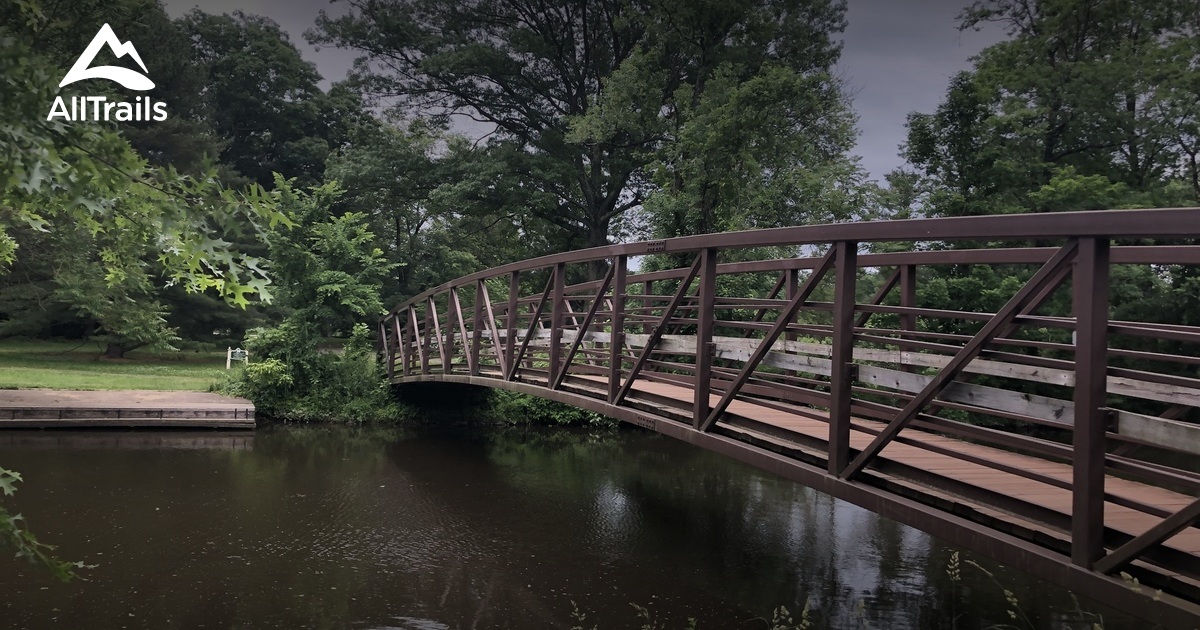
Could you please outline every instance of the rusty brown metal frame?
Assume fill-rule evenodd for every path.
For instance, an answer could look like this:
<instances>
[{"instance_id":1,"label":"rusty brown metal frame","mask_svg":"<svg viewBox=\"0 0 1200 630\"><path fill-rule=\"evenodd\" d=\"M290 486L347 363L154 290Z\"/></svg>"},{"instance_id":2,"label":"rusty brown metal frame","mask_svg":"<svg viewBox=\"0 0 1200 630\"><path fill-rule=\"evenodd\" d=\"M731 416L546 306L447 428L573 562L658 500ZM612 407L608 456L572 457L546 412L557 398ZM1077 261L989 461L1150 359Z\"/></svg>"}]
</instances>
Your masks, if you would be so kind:
<instances>
[{"instance_id":1,"label":"rusty brown metal frame","mask_svg":"<svg viewBox=\"0 0 1200 630\"><path fill-rule=\"evenodd\" d=\"M624 358L625 334L625 326L624 317L626 301L628 261L628 256L621 255L616 257L613 266L614 271L613 280L613 296L611 302L610 329L610 344L609 367L607 398L608 403L615 404L620 385Z\"/></svg>"},{"instance_id":2,"label":"rusty brown metal frame","mask_svg":"<svg viewBox=\"0 0 1200 630\"><path fill-rule=\"evenodd\" d=\"M509 264L456 279L452 284L465 284L476 280L523 270L551 267L560 263L575 263L624 255L635 256L650 253L689 253L707 248L726 249L827 244L843 240L859 242L950 241L986 238L993 241L1103 237L1118 233L1122 238L1200 238L1200 207L1138 210L1116 210L879 221L801 226L692 236L656 241L611 245L551 255ZM910 252L872 255L869 266L886 266L902 262L928 264L921 260L941 260L941 264L964 264L988 259L987 254L968 254L955 249L936 252ZM1133 255L1130 259L1163 264L1195 264L1200 251L1193 247L1184 247L1170 260L1150 260L1142 255ZM1012 262L1044 262L1044 253L1008 250ZM745 271L757 268L779 269L769 262L740 264L728 271ZM411 298L417 300L445 291L451 283L446 283ZM797 260L794 264L800 269L812 264Z\"/></svg>"},{"instance_id":3,"label":"rusty brown metal frame","mask_svg":"<svg viewBox=\"0 0 1200 630\"><path fill-rule=\"evenodd\" d=\"M379 321L379 333L382 344L382 355L384 359L387 377L390 379L394 377L395 349L391 344L389 340L389 335L387 331L387 321ZM396 340L398 347L398 336Z\"/></svg>"},{"instance_id":4,"label":"rusty brown metal frame","mask_svg":"<svg viewBox=\"0 0 1200 630\"><path fill-rule=\"evenodd\" d=\"M650 338L634 363L629 374L615 396L612 404L619 405L628 394L639 373L645 365L647 360L658 344L673 314L689 291L691 284L698 275L705 255L701 253L695 260L682 281L677 291L650 333Z\"/></svg>"},{"instance_id":5,"label":"rusty brown metal frame","mask_svg":"<svg viewBox=\"0 0 1200 630\"><path fill-rule=\"evenodd\" d=\"M1092 564L1095 570L1101 573L1110 573L1121 570L1151 548L1162 543L1171 537L1196 523L1200 518L1200 498L1166 518L1158 524Z\"/></svg>"},{"instance_id":6,"label":"rusty brown metal frame","mask_svg":"<svg viewBox=\"0 0 1200 630\"><path fill-rule=\"evenodd\" d=\"M557 263L554 268L551 276L552 284L552 292L550 336L548 357L549 367L548 384L556 382L557 376L561 368L561 343L566 302L565 297L565 263Z\"/></svg>"},{"instance_id":7,"label":"rusty brown metal frame","mask_svg":"<svg viewBox=\"0 0 1200 630\"><path fill-rule=\"evenodd\" d=\"M1080 240L1073 273L1073 306L1076 322L1073 445L1072 562L1087 569L1104 555L1104 491L1107 419L1107 368L1109 285L1109 239L1085 238Z\"/></svg>"},{"instance_id":8,"label":"rusty brown metal frame","mask_svg":"<svg viewBox=\"0 0 1200 630\"><path fill-rule=\"evenodd\" d=\"M471 344L469 353L470 359L470 371L472 375L478 375L481 370L481 350L483 335L483 319L484 309L483 304L486 291L485 281L481 279L475 283L475 294L472 312Z\"/></svg>"},{"instance_id":9,"label":"rusty brown metal frame","mask_svg":"<svg viewBox=\"0 0 1200 630\"><path fill-rule=\"evenodd\" d=\"M827 253L799 291L782 310L773 325L748 359L739 373L715 407L708 413L698 427L702 431L709 431L728 407L741 388L745 384L803 304L816 288L828 271L834 265L836 249Z\"/></svg>"},{"instance_id":10,"label":"rusty brown metal frame","mask_svg":"<svg viewBox=\"0 0 1200 630\"><path fill-rule=\"evenodd\" d=\"M1061 278L1057 272L1074 258L1078 245L1078 239L1071 239L1029 280L1027 284L976 333L932 379L926 386L843 471L841 476L851 478L862 471L865 467L904 426L962 371L970 361L976 357L987 343L999 334L1004 327L1041 292L1043 288L1056 278Z\"/></svg>"},{"instance_id":11,"label":"rusty brown metal frame","mask_svg":"<svg viewBox=\"0 0 1200 630\"><path fill-rule=\"evenodd\" d=\"M1196 479L1182 471L1125 457L1139 442L1108 431L1111 414L1105 399L1106 377L1128 377L1172 386L1195 387L1195 380L1107 367L1107 356L1160 356L1107 347L1111 335L1147 336L1190 343L1200 340L1200 327L1108 321L1108 273L1113 264L1200 264L1200 246L1110 247L1110 238L1169 237L1200 238L1200 208L915 220L793 228L681 238L648 244L636 243L558 254L469 275L416 296L392 309L380 322L380 345L392 382L448 381L469 382L526 391L633 422L778 471L807 466L780 455L765 455L725 435L744 421L727 410L739 395L769 408L798 409L795 404L829 408L830 432L821 469L803 470L804 482L888 515L899 498L881 484L873 459L893 440L921 447L920 434L904 433L906 427L988 440L1073 464L1073 478L1042 481L1073 492L1068 555L1008 539L996 529L962 523L932 503L902 508L900 515L939 535L987 547L1000 559L1087 584L1089 596L1106 590L1105 576L1127 568L1136 575L1154 565L1168 571L1182 556L1162 543L1200 521L1200 499L1175 512L1104 491L1105 470L1138 476L1169 488L1195 485ZM934 415L941 389L964 378L962 369L976 357L1075 371L1072 444L1053 444L945 420ZM919 265L981 264L1041 264L1032 278L995 315L917 307L916 287ZM939 352L951 358L916 395L893 396L899 408L854 398L874 391L858 384L852 352L856 341L897 345L903 350ZM829 382L790 371L758 373L759 367L778 338L792 339L799 333L831 338ZM968 239L1066 241L1061 248L926 251L858 255L858 242ZM763 338L739 370L713 364L716 328L763 332ZM767 298L722 301L716 294L716 277L726 273L762 273L780 273ZM722 250L764 246L832 245L826 257L718 263ZM1106 501L1162 518L1147 531L1133 538L1104 528L1103 509ZM691 267L629 275L628 257L658 251L695 254ZM643 392L630 396L638 380L659 380L694 387L690 408ZM1075 344L1004 340L1024 324L1076 331ZM974 336L918 331L917 317L981 320L983 326ZM855 276L859 267L895 267L867 304L855 304ZM1074 309L1073 317L1037 316L1032 313L1071 277ZM549 337L546 379L517 379L523 364L532 365L529 344L537 337ZM566 266L602 259L612 262L603 279L566 286ZM694 356L695 363L662 356L665 334L677 323L696 330L694 350L680 350L677 337L669 353ZM551 269L542 295L521 296L520 273ZM509 291L502 315L494 311L485 281L509 277ZM990 343L1048 352L1075 351L1074 361L984 349ZM831 325L791 325L799 307L831 311ZM715 310L727 305L755 308L752 321L716 321ZM873 312L894 312L900 317L897 331L864 327ZM833 302L810 302L809 295L835 267ZM602 315L610 331L608 346L587 347L585 340ZM850 427L875 435L869 445L851 459ZM649 338L635 356L625 338L628 324L643 329ZM491 340L500 375L482 371L484 336ZM476 294L472 313L464 311L458 290L474 283ZM654 282L680 282L672 297L653 295ZM879 430L852 419L851 412L887 423ZM572 302L593 298L581 322ZM525 305L530 312L524 340L517 334ZM576 334L571 344L562 343L567 318ZM443 370L430 374L434 342ZM900 307L881 306L899 286ZM445 330L436 303L447 293ZM1132 445L1106 454L1106 440ZM1200 620L1200 606L1192 617L1164 617L1168 627L1178 619ZM643 285L642 295L628 293L630 283ZM778 312L774 323L762 323L769 310ZM799 270L813 270L801 288ZM946 402L947 407L970 410L972 406ZM454 363L460 347L467 364Z\"/></svg>"},{"instance_id":12,"label":"rusty brown metal frame","mask_svg":"<svg viewBox=\"0 0 1200 630\"><path fill-rule=\"evenodd\" d=\"M550 383L550 389L558 389L564 379L569 368L575 356L583 341L587 331L591 325L610 286L614 277L616 266L612 265L609 269L584 318L582 324L578 326L575 339L566 355L562 369L552 376Z\"/></svg>"},{"instance_id":13,"label":"rusty brown metal frame","mask_svg":"<svg viewBox=\"0 0 1200 630\"><path fill-rule=\"evenodd\" d=\"M697 328L695 336L695 365L693 373L693 395L692 426L698 428L709 413L710 403L714 347L712 341L715 324L715 308L718 250L713 248L701 250L699 264L696 311L697 315Z\"/></svg>"},{"instance_id":14,"label":"rusty brown metal frame","mask_svg":"<svg viewBox=\"0 0 1200 630\"><path fill-rule=\"evenodd\" d=\"M542 313L555 284L555 279L553 275L547 281L546 286L539 301L538 302L532 316L529 327L521 344L514 358L510 362L507 380L511 380L515 379L521 361L524 357L526 350L540 323ZM515 314L516 310L515 308L510 312Z\"/></svg>"},{"instance_id":15,"label":"rusty brown metal frame","mask_svg":"<svg viewBox=\"0 0 1200 630\"><path fill-rule=\"evenodd\" d=\"M857 265L857 242L840 241L835 244L833 252L836 258L835 301L832 321L830 399L829 413L830 417L827 468L830 474L837 475L846 468L850 453L851 405L853 399L852 386L855 379L853 356L853 320L855 305Z\"/></svg>"},{"instance_id":16,"label":"rusty brown metal frame","mask_svg":"<svg viewBox=\"0 0 1200 630\"><path fill-rule=\"evenodd\" d=\"M449 373L450 367L447 355L447 342L445 344L440 321L440 315L437 309L434 296L430 296L427 300L427 317L431 317L433 332L432 338L437 341L439 358L442 367L443 373Z\"/></svg>"},{"instance_id":17,"label":"rusty brown metal frame","mask_svg":"<svg viewBox=\"0 0 1200 630\"><path fill-rule=\"evenodd\" d=\"M510 271L509 293L505 319L506 331L505 347L506 367L504 371L505 380L512 380L515 371L512 366L517 365L515 358L515 346L517 333L518 311L518 302L520 291L519 270Z\"/></svg>"},{"instance_id":18,"label":"rusty brown metal frame","mask_svg":"<svg viewBox=\"0 0 1200 630\"><path fill-rule=\"evenodd\" d=\"M491 338L491 344L502 374L507 374L508 358L507 354L501 348L496 322L496 318L489 293L484 280L479 280L479 286L480 298L486 311L486 322Z\"/></svg>"},{"instance_id":19,"label":"rusty brown metal frame","mask_svg":"<svg viewBox=\"0 0 1200 630\"><path fill-rule=\"evenodd\" d=\"M414 345L416 349L416 371L421 374L427 374L428 354L428 346L426 336L426 331L428 327L423 327L423 324L428 324L427 318L423 314L418 317L418 311L417 304L412 304L409 309L409 316Z\"/></svg>"},{"instance_id":20,"label":"rusty brown metal frame","mask_svg":"<svg viewBox=\"0 0 1200 630\"><path fill-rule=\"evenodd\" d=\"M467 340L471 338L467 335L466 323L457 286L451 289L449 293L454 315L463 345L467 346ZM467 347L464 354L467 362L469 372L473 374L477 373L477 354L476 350L477 346ZM453 346L452 339L450 341L451 348ZM474 328L478 331L478 324Z\"/></svg>"}]
</instances>

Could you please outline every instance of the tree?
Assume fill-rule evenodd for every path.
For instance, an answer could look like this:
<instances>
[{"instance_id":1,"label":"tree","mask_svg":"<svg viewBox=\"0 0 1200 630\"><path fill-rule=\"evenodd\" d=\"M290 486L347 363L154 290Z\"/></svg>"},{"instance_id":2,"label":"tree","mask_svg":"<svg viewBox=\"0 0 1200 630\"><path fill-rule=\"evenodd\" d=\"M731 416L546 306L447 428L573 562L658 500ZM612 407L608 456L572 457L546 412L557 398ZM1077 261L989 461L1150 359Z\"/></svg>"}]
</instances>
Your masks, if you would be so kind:
<instances>
[{"instance_id":1,"label":"tree","mask_svg":"<svg viewBox=\"0 0 1200 630\"><path fill-rule=\"evenodd\" d=\"M1122 204L1170 205L1194 203L1200 190L1193 184L1195 138L1194 87L1199 79L1197 38L1200 17L1191 1L1127 2L1120 0L987 0L974 3L962 13L962 28L970 28L987 21L1007 24L1011 39L986 48L976 59L973 70L956 76L935 114L911 114L905 156L926 178L932 214L953 215L1036 210L1028 194L1065 177L1101 177L1124 186L1133 197Z\"/></svg>"},{"instance_id":2,"label":"tree","mask_svg":"<svg viewBox=\"0 0 1200 630\"><path fill-rule=\"evenodd\" d=\"M962 29L993 21L1007 26L1010 39L988 47L975 58L973 68L953 78L945 96L934 112L910 114L908 139L902 150L910 167L892 177L906 186L902 197L928 217L1194 205L1199 200L1195 168L1197 83L1200 79L1200 15L1193 1L1131 2L1124 0L979 0L961 13ZM1196 270L1187 266L1112 266L1110 305L1115 319L1185 324L1196 310ZM924 270L918 293L921 306L940 309L994 312L1034 273L1029 266L951 265ZM1124 348L1167 354L1189 354L1179 342L1154 339L1121 340ZM1071 291L1063 286L1038 309L1041 314L1070 315ZM1067 332L1021 327L1017 336L1069 344ZM936 319L921 320L933 331L973 334L973 327ZM1114 366L1139 368L1138 359L1113 357ZM996 244L958 241L934 247L976 247ZM1059 245L1027 241L1011 245Z\"/></svg>"},{"instance_id":3,"label":"tree","mask_svg":"<svg viewBox=\"0 0 1200 630\"><path fill-rule=\"evenodd\" d=\"M412 295L451 277L446 273L467 272L478 263L466 252L443 246L439 238L453 217L445 215L437 205L430 203L431 196L446 181L447 163L435 155L443 138L436 129L417 122L407 129L379 121L371 121L356 129L349 147L330 159L326 174L329 181L337 181L344 190L334 207L364 214L369 219L371 228L394 268L393 280L387 284L389 299Z\"/></svg>"},{"instance_id":4,"label":"tree","mask_svg":"<svg viewBox=\"0 0 1200 630\"><path fill-rule=\"evenodd\" d=\"M337 182L344 191L330 208L334 213L359 212L368 216L370 228L395 271L383 290L387 303L394 303L472 271L549 252L553 237L538 233L541 226L527 220L527 208L547 201L533 197L520 187L520 175L510 172L506 146L477 148L465 137L448 134L422 119L405 124L400 121L371 119L358 125L348 146L329 160L325 178Z\"/></svg>"},{"instance_id":5,"label":"tree","mask_svg":"<svg viewBox=\"0 0 1200 630\"><path fill-rule=\"evenodd\" d=\"M761 99L791 97L830 82L826 72L838 55L832 36L841 27L844 4L823 0L691 4L682 2L635 3L628 0L594 0L583 3L484 0L466 5L446 0L395 0L383 2L350 1L351 13L338 19L322 14L310 41L361 51L355 79L370 95L393 98L421 113L463 116L495 129L489 143L512 147L502 152L512 172L521 174L524 195L541 201L530 210L541 220L563 230L559 250L608 244L628 211L640 207L657 188L689 196L681 205L700 204L700 216L711 214L720 198L709 193L730 184L722 174L730 162L745 166L738 184L759 177L775 179L772 163L759 167L750 161L771 151L746 126L733 121L723 129L736 135L720 143L704 137L702 128L714 118L728 119L729 109ZM783 125L794 131L796 122L821 119L808 100L796 110L782 112ZM844 134L800 149L838 154L846 147ZM715 149L719 154L706 164L700 152ZM776 114L764 105L753 113ZM767 76L748 86L762 71Z\"/></svg>"},{"instance_id":6,"label":"tree","mask_svg":"<svg viewBox=\"0 0 1200 630\"><path fill-rule=\"evenodd\" d=\"M362 321L374 322L385 311L379 294L391 267L369 228L366 215L352 211L336 217L330 212L341 192L335 182L298 190L291 181L278 178L273 193L279 204L295 221L294 227L273 232L270 239L274 273L280 285L279 301L288 313L279 325L252 330L246 344L256 358L232 385L233 393L251 398L260 412L282 419L361 422L374 419L395 419L400 412L391 398L374 350L375 329ZM322 338L333 335L346 339L341 354L321 350Z\"/></svg>"},{"instance_id":7,"label":"tree","mask_svg":"<svg viewBox=\"0 0 1200 630\"><path fill-rule=\"evenodd\" d=\"M840 83L830 75L841 49L831 36L844 28L844 4L824 2L663 2L649 4L644 20L648 33L633 54L607 79L596 103L585 115L573 118L571 139L586 144L616 140L618 134L650 129L659 139L646 169L654 185L644 200L653 236L662 237L846 219L864 208L862 172L846 155L854 141L854 116Z\"/></svg>"},{"instance_id":8,"label":"tree","mask_svg":"<svg viewBox=\"0 0 1200 630\"><path fill-rule=\"evenodd\" d=\"M361 112L359 97L344 87L335 86L326 94L318 85L321 78L313 64L304 60L285 32L271 19L236 11L231 15L211 15L196 9L180 20L180 27L191 38L193 55L203 71L203 100L213 127L223 145L219 158L242 175L263 186L273 185L273 173L281 173L307 186L321 181L328 155L346 140L346 135Z\"/></svg>"},{"instance_id":9,"label":"tree","mask_svg":"<svg viewBox=\"0 0 1200 630\"><path fill-rule=\"evenodd\" d=\"M46 120L45 113L57 93L58 68L19 39L45 19L33 8L20 19L0 25L0 107L11 117L0 133L0 270L8 272L17 261L19 248L47 242L38 235L51 234L69 240L70 246L49 253L57 261L88 275L69 285L54 279L57 297L96 322L113 339L120 339L125 322L137 327L148 327L158 306L152 300L138 301L136 293L150 280L179 285L192 292L212 291L233 305L247 305L251 297L268 298L266 272L260 259L236 251L224 237L250 234L287 220L256 185L238 192L220 186L213 167L194 177L147 163L116 130L95 124ZM134 291L125 294L144 309L140 317L121 317L104 300L71 302L70 292L88 286L93 291Z\"/></svg>"},{"instance_id":10,"label":"tree","mask_svg":"<svg viewBox=\"0 0 1200 630\"><path fill-rule=\"evenodd\" d=\"M297 190L291 182L278 178L274 194L281 208L292 217L294 226L275 231L270 237L273 272L279 284L280 305L291 310L289 318L313 326L324 335L347 334L354 323L366 320L372 321L385 312L379 293L391 268L367 226L366 215L353 212L331 217L328 210L341 193L335 181L306 190Z\"/></svg>"}]
</instances>

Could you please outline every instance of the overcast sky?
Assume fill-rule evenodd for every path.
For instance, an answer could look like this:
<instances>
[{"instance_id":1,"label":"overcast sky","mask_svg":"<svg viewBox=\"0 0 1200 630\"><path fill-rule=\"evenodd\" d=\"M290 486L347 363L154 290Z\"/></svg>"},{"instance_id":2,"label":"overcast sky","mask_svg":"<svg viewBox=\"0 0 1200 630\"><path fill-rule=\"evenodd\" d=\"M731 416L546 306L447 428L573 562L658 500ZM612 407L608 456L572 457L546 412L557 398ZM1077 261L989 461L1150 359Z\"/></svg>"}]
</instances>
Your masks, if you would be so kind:
<instances>
[{"instance_id":1,"label":"overcast sky","mask_svg":"<svg viewBox=\"0 0 1200 630\"><path fill-rule=\"evenodd\" d=\"M849 0L843 54L837 69L851 89L859 119L860 138L855 151L872 178L881 180L886 173L902 164L897 150L905 135L904 124L907 114L912 111L931 112L943 95L951 75L970 66L969 58L1002 36L999 29L959 32L955 17L970 0ZM318 51L304 40L303 32L312 26L320 9L336 15L346 11L345 3L330 4L327 0L164 0L168 11L175 18L197 6L210 13L226 13L237 9L270 17L286 30L305 58L315 63L327 83L343 79L356 56L348 51L325 48Z\"/></svg>"}]
</instances>

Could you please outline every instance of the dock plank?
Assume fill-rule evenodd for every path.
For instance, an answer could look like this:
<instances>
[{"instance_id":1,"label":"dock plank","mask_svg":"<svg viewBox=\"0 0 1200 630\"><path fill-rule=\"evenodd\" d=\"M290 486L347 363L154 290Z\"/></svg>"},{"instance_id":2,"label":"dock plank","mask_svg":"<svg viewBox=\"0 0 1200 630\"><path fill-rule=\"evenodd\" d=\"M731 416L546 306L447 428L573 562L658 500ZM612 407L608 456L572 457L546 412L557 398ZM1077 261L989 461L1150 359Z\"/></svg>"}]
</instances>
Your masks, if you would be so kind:
<instances>
[{"instance_id":1,"label":"dock plank","mask_svg":"<svg viewBox=\"0 0 1200 630\"><path fill-rule=\"evenodd\" d=\"M253 429L256 425L254 404L246 399L205 392L187 392L140 390L92 391L38 389L0 390L0 429L61 428L202 428Z\"/></svg>"}]
</instances>

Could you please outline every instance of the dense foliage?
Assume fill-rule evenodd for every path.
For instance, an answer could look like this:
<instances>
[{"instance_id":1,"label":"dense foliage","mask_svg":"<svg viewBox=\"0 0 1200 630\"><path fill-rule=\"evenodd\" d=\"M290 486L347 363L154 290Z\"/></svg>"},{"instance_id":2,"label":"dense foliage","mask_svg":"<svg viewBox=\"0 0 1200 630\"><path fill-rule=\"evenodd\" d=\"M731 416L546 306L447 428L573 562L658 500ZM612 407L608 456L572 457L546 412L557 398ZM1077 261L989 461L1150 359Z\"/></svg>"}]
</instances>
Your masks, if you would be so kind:
<instances>
[{"instance_id":1,"label":"dense foliage","mask_svg":"<svg viewBox=\"0 0 1200 630\"><path fill-rule=\"evenodd\" d=\"M852 155L855 119L846 88L834 75L847 8L842 0L477 0L350 0L338 17L322 15L306 35L313 43L350 49L361 55L349 80L328 86L276 22L251 14L213 15L198 9L172 20L158 0L19 0L0 4L0 320L0 335L102 340L113 359L138 346L247 346L253 359L227 388L252 398L265 415L294 420L395 420L406 413L387 389L373 350L374 323L386 306L474 270L549 253L626 240L865 218L971 215L1200 204L1200 14L1192 0L978 0L963 9L962 29L996 21L1006 27L1009 38L982 51L951 83L936 111L909 115L906 162L881 188L867 179ZM57 88L64 71L105 22L139 50L171 115L162 122L66 122L45 117L54 96L90 94L132 98L103 80ZM1167 266L1117 269L1112 286L1114 318L1197 325L1200 314L1200 270ZM920 279L920 303L931 308L993 311L1025 280L1028 269L950 266ZM595 423L594 415L517 395L498 394L491 413L515 421ZM16 517L0 509L0 541L67 578L72 567L53 559ZM772 281L721 287L724 295L762 296ZM1043 312L1066 312L1066 290L1051 297ZM10 495L19 475L0 468L0 489ZM871 292L881 279L865 272L859 290ZM578 273L596 278L606 271L598 264ZM1149 341L1144 351L1178 351ZM956 322L941 332L971 332ZM646 269L680 262L647 260Z\"/></svg>"},{"instance_id":2,"label":"dense foliage","mask_svg":"<svg viewBox=\"0 0 1200 630\"><path fill-rule=\"evenodd\" d=\"M277 302L285 317L280 324L250 330L245 345L254 358L228 387L229 392L251 398L264 416L283 420L355 422L398 419L401 413L388 390L374 353L375 330L361 322L373 319L383 310L380 293L389 268L362 214L331 215L329 208L341 191L332 183L303 190L280 178L273 195L282 211L292 218L295 228L283 228L270 234L270 256L276 281L281 285ZM335 336L347 341L333 348L322 342Z\"/></svg>"},{"instance_id":3,"label":"dense foliage","mask_svg":"<svg viewBox=\"0 0 1200 630\"><path fill-rule=\"evenodd\" d=\"M925 216L958 216L1118 208L1194 206L1200 204L1197 164L1200 69L1200 15L1193 1L1139 3L1108 0L1041 0L1034 2L987 0L973 3L962 14L962 28L971 28L986 21L1005 25L1011 38L987 48L975 59L974 68L953 78L942 102L933 113L909 115L907 142L902 148L909 165L890 177L908 192L909 210ZM1114 318L1196 325L1197 269L1166 265L1158 269L1116 267L1113 280ZM1004 286L1024 277L1018 271L979 268L955 269L925 285L921 303L937 308L995 310L1006 294ZM1046 309L1068 313L1067 292L1062 290Z\"/></svg>"},{"instance_id":4,"label":"dense foliage","mask_svg":"<svg viewBox=\"0 0 1200 630\"><path fill-rule=\"evenodd\" d=\"M0 136L0 335L103 339L114 358L142 345L189 347L251 345L254 358L240 386L279 412L295 401L296 417L320 417L323 409L349 409L312 393L342 368L367 389L330 400L372 399L376 379L349 357L367 350L332 351L389 305L471 271L544 254L625 240L864 218L967 215L1196 204L1200 197L1199 17L1189 0L1140 3L1111 0L978 0L963 8L961 28L1000 22L1010 37L978 54L971 69L955 77L936 111L909 115L904 167L888 175L886 189L868 181L852 154L856 123L847 89L836 76L847 7L839 0L702 2L608 0L564 1L347 0L343 9L320 17L305 35L314 44L344 48L360 56L348 80L328 85L279 24L251 13L216 15L197 9L173 20L156 0L24 0L0 6L0 104L11 114ZM44 120L61 74L103 22L137 46L171 115L162 122L66 123ZM1167 266L1114 272L1114 317L1191 324L1200 310L1197 270ZM936 308L994 310L1030 270L977 266L932 272L919 282L922 304ZM724 294L763 295L773 281L763 276L720 288ZM84 90L126 98L116 84L90 80L61 91ZM1044 309L1061 313L1069 302L1061 290ZM680 259L642 260L643 269L680 264ZM572 275L597 277L606 271L599 262ZM869 271L859 285L869 293L881 279Z\"/></svg>"}]
</instances>

